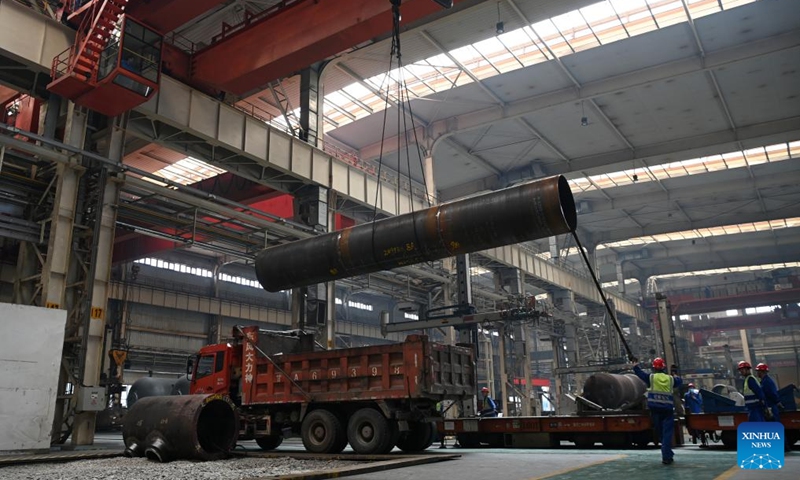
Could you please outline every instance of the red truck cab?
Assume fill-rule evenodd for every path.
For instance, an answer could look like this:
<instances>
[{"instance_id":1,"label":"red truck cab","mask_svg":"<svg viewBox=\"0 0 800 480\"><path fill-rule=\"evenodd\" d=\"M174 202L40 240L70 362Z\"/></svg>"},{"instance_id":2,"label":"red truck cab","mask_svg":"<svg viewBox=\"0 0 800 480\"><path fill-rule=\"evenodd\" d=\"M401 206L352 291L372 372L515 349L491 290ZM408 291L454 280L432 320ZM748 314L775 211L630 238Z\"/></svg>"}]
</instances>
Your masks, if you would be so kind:
<instances>
[{"instance_id":1,"label":"red truck cab","mask_svg":"<svg viewBox=\"0 0 800 480\"><path fill-rule=\"evenodd\" d=\"M211 394L215 393L234 396L232 391L232 378L236 362L234 358L236 352L231 344L216 344L202 347L195 358L192 378L190 386L190 394Z\"/></svg>"}]
</instances>

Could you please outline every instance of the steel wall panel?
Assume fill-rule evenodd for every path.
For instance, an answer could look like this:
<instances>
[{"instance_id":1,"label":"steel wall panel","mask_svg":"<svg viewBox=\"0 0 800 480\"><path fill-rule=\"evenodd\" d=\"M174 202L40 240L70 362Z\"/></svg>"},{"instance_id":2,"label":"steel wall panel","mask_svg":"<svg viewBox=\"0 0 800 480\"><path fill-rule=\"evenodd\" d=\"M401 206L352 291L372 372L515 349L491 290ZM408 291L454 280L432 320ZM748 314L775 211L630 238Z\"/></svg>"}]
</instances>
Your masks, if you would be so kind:
<instances>
[{"instance_id":1,"label":"steel wall panel","mask_svg":"<svg viewBox=\"0 0 800 480\"><path fill-rule=\"evenodd\" d=\"M259 158L268 158L268 151L267 147L268 143L268 131L263 122L254 118L246 117L245 130L245 141L244 150L249 154Z\"/></svg>"},{"instance_id":2,"label":"steel wall panel","mask_svg":"<svg viewBox=\"0 0 800 480\"><path fill-rule=\"evenodd\" d=\"M312 171L311 180L327 187L330 187L331 162L332 162L331 157L318 150L315 149L311 151L312 157Z\"/></svg>"},{"instance_id":3,"label":"steel wall panel","mask_svg":"<svg viewBox=\"0 0 800 480\"><path fill-rule=\"evenodd\" d=\"M218 140L234 150L244 151L244 140L245 118L244 114L228 106L221 105L219 113Z\"/></svg>"},{"instance_id":4,"label":"steel wall panel","mask_svg":"<svg viewBox=\"0 0 800 480\"><path fill-rule=\"evenodd\" d=\"M197 131L208 138L216 138L218 134L217 128L218 124L219 112L218 104L211 99L203 95L192 95L190 108L191 114L189 120L189 127Z\"/></svg>"},{"instance_id":5,"label":"steel wall panel","mask_svg":"<svg viewBox=\"0 0 800 480\"><path fill-rule=\"evenodd\" d=\"M348 168L349 174L349 192L351 197L361 202L368 203L368 199L366 191L366 174L354 168L350 167Z\"/></svg>"},{"instance_id":6,"label":"steel wall panel","mask_svg":"<svg viewBox=\"0 0 800 480\"><path fill-rule=\"evenodd\" d=\"M157 114L166 118L178 124L188 126L190 118L190 109L192 93L192 88L175 81L161 81L160 88L158 95Z\"/></svg>"},{"instance_id":7,"label":"steel wall panel","mask_svg":"<svg viewBox=\"0 0 800 480\"><path fill-rule=\"evenodd\" d=\"M381 193L381 208L386 211L392 215L397 215L396 196L396 190L389 186L381 183L380 187Z\"/></svg>"},{"instance_id":8,"label":"steel wall panel","mask_svg":"<svg viewBox=\"0 0 800 480\"><path fill-rule=\"evenodd\" d=\"M274 129L269 129L269 135L268 150L269 154L267 158L269 162L287 171L291 171L291 164L292 138Z\"/></svg>"},{"instance_id":9,"label":"steel wall panel","mask_svg":"<svg viewBox=\"0 0 800 480\"><path fill-rule=\"evenodd\" d=\"M49 72L52 59L72 45L74 40L74 31L56 21L48 18L18 3L11 1L0 1L0 45L3 51L27 64L33 69L43 72Z\"/></svg>"},{"instance_id":10,"label":"steel wall panel","mask_svg":"<svg viewBox=\"0 0 800 480\"><path fill-rule=\"evenodd\" d=\"M350 169L345 165L334 161L331 165L331 169L332 183L331 188L337 191L344 192L348 192L350 196L353 196L348 184L349 182L349 173Z\"/></svg>"},{"instance_id":11,"label":"steel wall panel","mask_svg":"<svg viewBox=\"0 0 800 480\"><path fill-rule=\"evenodd\" d=\"M377 208L382 209L382 205L381 197L376 195L378 188L378 184L376 179L371 177L366 177L366 203L375 206L377 203Z\"/></svg>"},{"instance_id":12,"label":"steel wall panel","mask_svg":"<svg viewBox=\"0 0 800 480\"><path fill-rule=\"evenodd\" d=\"M311 164L312 148L306 143L293 138L292 140L291 171L305 179L311 179Z\"/></svg>"}]
</instances>

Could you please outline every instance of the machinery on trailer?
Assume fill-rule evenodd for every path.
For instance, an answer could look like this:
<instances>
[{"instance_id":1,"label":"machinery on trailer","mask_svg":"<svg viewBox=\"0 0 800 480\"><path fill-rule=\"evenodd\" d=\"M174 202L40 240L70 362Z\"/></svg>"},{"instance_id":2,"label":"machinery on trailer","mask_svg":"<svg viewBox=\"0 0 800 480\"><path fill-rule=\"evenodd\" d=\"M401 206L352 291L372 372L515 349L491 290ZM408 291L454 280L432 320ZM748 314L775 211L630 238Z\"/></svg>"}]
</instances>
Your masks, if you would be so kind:
<instances>
[{"instance_id":1,"label":"machinery on trailer","mask_svg":"<svg viewBox=\"0 0 800 480\"><path fill-rule=\"evenodd\" d=\"M410 335L403 343L314 352L313 336L301 334L283 337L254 327L234 327L233 342L203 347L191 363L193 373L189 396L150 397L136 403L128 416L143 420L154 428L146 431L126 423L123 435L130 455L145 454L154 458L171 457L164 447L150 448L147 438L163 437L162 444L182 444L184 438L196 439L215 429L227 432L230 426L218 424L237 422L238 440L254 439L265 450L275 449L288 435L300 435L306 450L315 453L339 453L349 444L359 454L387 453L396 446L405 451L421 451L430 446L435 436L436 403L445 400L460 401L473 396L476 388L473 353L471 348L438 344L421 335ZM230 399L236 410L236 416L202 415L208 401L219 403L219 399ZM181 430L175 432L153 420L166 416L166 411L172 416L187 417L186 421L172 420L168 425L177 424ZM137 413L140 402L146 404L147 414ZM178 406L202 397L208 400L196 400L184 410ZM227 410L221 403L215 410ZM213 458L207 455L197 458Z\"/></svg>"}]
</instances>

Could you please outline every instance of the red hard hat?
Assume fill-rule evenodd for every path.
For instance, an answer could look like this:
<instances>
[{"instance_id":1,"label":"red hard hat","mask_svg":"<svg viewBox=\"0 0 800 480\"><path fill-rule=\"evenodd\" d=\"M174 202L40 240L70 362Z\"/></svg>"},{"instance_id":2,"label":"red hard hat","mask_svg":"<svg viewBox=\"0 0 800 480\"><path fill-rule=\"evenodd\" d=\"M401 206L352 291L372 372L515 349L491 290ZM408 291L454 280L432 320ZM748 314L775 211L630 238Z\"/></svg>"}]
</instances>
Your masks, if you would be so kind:
<instances>
[{"instance_id":1,"label":"red hard hat","mask_svg":"<svg viewBox=\"0 0 800 480\"><path fill-rule=\"evenodd\" d=\"M665 368L665 363L663 359L659 357L654 359L652 363L652 367L655 369L662 370Z\"/></svg>"},{"instance_id":2,"label":"red hard hat","mask_svg":"<svg viewBox=\"0 0 800 480\"><path fill-rule=\"evenodd\" d=\"M740 361L738 364L737 369L741 370L742 369L750 369L751 367L751 366L748 362L744 361Z\"/></svg>"},{"instance_id":3,"label":"red hard hat","mask_svg":"<svg viewBox=\"0 0 800 480\"><path fill-rule=\"evenodd\" d=\"M483 387L481 390L481 392L487 393L489 392L489 388L487 387Z\"/></svg>"},{"instance_id":4,"label":"red hard hat","mask_svg":"<svg viewBox=\"0 0 800 480\"><path fill-rule=\"evenodd\" d=\"M689 383L688 386L689 388L693 388L696 386L692 383Z\"/></svg>"},{"instance_id":5,"label":"red hard hat","mask_svg":"<svg viewBox=\"0 0 800 480\"><path fill-rule=\"evenodd\" d=\"M756 367L757 372L758 371L762 371L767 372L769 371L769 368L767 364L763 363L759 363Z\"/></svg>"}]
</instances>

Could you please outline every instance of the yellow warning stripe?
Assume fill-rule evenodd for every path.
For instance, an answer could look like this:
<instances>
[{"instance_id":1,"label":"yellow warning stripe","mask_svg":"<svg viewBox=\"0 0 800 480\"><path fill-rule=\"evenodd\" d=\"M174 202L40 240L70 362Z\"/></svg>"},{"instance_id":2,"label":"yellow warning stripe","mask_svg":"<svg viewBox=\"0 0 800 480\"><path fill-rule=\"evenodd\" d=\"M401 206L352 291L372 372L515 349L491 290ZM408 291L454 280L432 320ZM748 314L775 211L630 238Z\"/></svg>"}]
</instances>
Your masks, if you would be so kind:
<instances>
[{"instance_id":1,"label":"yellow warning stripe","mask_svg":"<svg viewBox=\"0 0 800 480\"><path fill-rule=\"evenodd\" d=\"M579 470L586 468L603 464L618 460L626 457L628 455L616 455L616 456L602 460L597 461L586 464L581 465L560 470L548 473L542 476L534 477L528 480L541 480L553 477L559 475Z\"/></svg>"}]
</instances>

